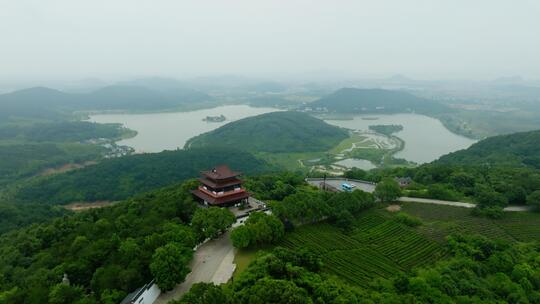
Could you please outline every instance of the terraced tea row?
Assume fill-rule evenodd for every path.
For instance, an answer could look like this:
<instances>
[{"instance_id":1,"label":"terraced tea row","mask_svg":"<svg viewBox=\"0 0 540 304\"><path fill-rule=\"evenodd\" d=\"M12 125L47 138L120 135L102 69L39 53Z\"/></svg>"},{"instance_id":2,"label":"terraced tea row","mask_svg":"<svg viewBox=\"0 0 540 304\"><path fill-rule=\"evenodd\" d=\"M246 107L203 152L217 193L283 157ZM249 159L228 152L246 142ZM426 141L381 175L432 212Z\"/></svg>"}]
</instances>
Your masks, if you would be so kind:
<instances>
[{"instance_id":1,"label":"terraced tea row","mask_svg":"<svg viewBox=\"0 0 540 304\"><path fill-rule=\"evenodd\" d=\"M326 271L335 274L352 283L360 285L365 283L374 278L381 277L387 278L398 272L408 270L415 267L432 263L441 258L446 254L442 246L418 233L413 229L378 214L379 211L370 211L356 219L354 232L346 233L328 224L320 224L301 227L288 235L281 245L286 247L293 248L305 247L322 255Z\"/></svg>"},{"instance_id":2,"label":"terraced tea row","mask_svg":"<svg viewBox=\"0 0 540 304\"><path fill-rule=\"evenodd\" d=\"M437 242L429 240L424 236L418 233L413 229L404 225L391 220L384 221L383 217L374 213L369 213L365 216L371 219L367 222L374 224L371 228L360 226L355 232L353 238L365 243L369 242L372 249L373 249L392 260L405 269L409 269L418 266L432 263L445 255L446 252ZM378 217L378 220L373 219Z\"/></svg>"},{"instance_id":3,"label":"terraced tea row","mask_svg":"<svg viewBox=\"0 0 540 304\"><path fill-rule=\"evenodd\" d=\"M404 203L402 207L404 211L417 217L421 218L424 223L420 230L423 234L437 241L443 241L446 236L452 233L475 234L480 234L493 239L501 239L511 241L540 241L540 213L522 212L511 212L505 213L503 219L489 219L471 216L469 209L448 206L432 205L408 203Z\"/></svg>"}]
</instances>

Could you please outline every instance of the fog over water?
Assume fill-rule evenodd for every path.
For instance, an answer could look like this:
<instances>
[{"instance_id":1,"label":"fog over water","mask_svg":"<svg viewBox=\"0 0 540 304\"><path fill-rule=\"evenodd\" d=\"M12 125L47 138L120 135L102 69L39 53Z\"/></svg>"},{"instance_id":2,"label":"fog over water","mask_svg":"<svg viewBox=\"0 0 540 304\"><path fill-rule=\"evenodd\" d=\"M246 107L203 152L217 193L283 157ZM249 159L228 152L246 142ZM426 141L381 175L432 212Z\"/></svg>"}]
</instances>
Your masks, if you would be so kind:
<instances>
[{"instance_id":1,"label":"fog over water","mask_svg":"<svg viewBox=\"0 0 540 304\"><path fill-rule=\"evenodd\" d=\"M69 0L0 0L0 35L2 39L0 55L0 80L99 77L108 79L157 75L177 78L221 74L263 75L307 79L314 75L336 76L387 76L400 73L416 78L475 78L490 79L506 75L521 75L528 78L540 79L540 42L538 30L540 26L540 0L480 0L474 1L412 0L406 1L374 0L359 1L347 0L330 1L322 0L232 0L228 1L116 0L73 1Z\"/></svg>"}]
</instances>

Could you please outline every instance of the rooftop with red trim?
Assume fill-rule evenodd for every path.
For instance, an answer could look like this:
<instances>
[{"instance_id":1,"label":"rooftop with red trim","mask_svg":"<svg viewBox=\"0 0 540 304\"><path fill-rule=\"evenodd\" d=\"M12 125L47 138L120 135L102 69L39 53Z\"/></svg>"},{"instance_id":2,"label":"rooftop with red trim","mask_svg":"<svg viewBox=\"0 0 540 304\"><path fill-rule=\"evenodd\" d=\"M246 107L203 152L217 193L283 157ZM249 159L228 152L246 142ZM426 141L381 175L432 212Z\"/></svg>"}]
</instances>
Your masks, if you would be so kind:
<instances>
[{"instance_id":1,"label":"rooftop with red trim","mask_svg":"<svg viewBox=\"0 0 540 304\"><path fill-rule=\"evenodd\" d=\"M201 174L211 179L217 180L226 179L234 177L241 175L241 172L237 172L233 171L226 165L220 165L208 171L202 171Z\"/></svg>"}]
</instances>

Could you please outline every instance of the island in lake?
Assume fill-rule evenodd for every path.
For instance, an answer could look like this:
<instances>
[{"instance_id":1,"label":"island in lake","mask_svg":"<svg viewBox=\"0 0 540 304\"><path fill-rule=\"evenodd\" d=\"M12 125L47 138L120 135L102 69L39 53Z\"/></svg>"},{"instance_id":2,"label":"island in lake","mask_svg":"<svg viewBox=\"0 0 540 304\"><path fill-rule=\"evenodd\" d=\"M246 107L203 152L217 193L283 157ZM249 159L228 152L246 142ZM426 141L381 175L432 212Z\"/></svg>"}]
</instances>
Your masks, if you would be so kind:
<instances>
[{"instance_id":1,"label":"island in lake","mask_svg":"<svg viewBox=\"0 0 540 304\"><path fill-rule=\"evenodd\" d=\"M370 125L369 128L371 130L385 135L390 136L394 133L396 133L403 130L403 126L401 125L397 125L391 124L393 125Z\"/></svg>"},{"instance_id":2,"label":"island in lake","mask_svg":"<svg viewBox=\"0 0 540 304\"><path fill-rule=\"evenodd\" d=\"M221 115L217 116L205 116L207 117L203 118L203 121L210 122L222 122L226 120L226 117L224 115Z\"/></svg>"}]
</instances>

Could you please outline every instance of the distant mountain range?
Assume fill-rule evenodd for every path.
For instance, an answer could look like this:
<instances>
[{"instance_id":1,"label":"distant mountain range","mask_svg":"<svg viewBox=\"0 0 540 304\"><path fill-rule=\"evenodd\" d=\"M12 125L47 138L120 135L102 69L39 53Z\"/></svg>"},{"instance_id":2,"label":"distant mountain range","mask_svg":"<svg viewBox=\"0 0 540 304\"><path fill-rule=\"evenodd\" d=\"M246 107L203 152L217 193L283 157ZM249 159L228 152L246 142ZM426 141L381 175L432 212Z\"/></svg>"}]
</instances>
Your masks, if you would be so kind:
<instances>
[{"instance_id":1,"label":"distant mountain range","mask_svg":"<svg viewBox=\"0 0 540 304\"><path fill-rule=\"evenodd\" d=\"M341 141L349 136L346 130L330 125L323 121L301 112L274 112L246 118L227 124L219 128L192 138L186 143L186 147L192 147L223 146L237 148L255 152L294 152L325 151L335 146Z\"/></svg>"},{"instance_id":2,"label":"distant mountain range","mask_svg":"<svg viewBox=\"0 0 540 304\"><path fill-rule=\"evenodd\" d=\"M467 149L451 153L442 157L434 163L442 164L468 165L527 166L540 169L540 130L491 137L478 142Z\"/></svg>"},{"instance_id":3,"label":"distant mountain range","mask_svg":"<svg viewBox=\"0 0 540 304\"><path fill-rule=\"evenodd\" d=\"M313 102L308 104L307 107L325 109L330 112L345 113L399 113L408 112L431 113L438 113L451 110L443 105L434 101L415 96L407 92L381 89L368 89L344 88L338 90L331 94Z\"/></svg>"},{"instance_id":4,"label":"distant mountain range","mask_svg":"<svg viewBox=\"0 0 540 304\"><path fill-rule=\"evenodd\" d=\"M88 93L67 93L48 88L40 87L31 88L0 95L0 118L15 117L54 118L61 118L72 111L83 110L164 110L202 102L210 102L214 99L207 94L185 87L180 83L173 80L159 79L137 81L104 87Z\"/></svg>"}]
</instances>

